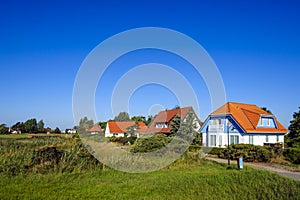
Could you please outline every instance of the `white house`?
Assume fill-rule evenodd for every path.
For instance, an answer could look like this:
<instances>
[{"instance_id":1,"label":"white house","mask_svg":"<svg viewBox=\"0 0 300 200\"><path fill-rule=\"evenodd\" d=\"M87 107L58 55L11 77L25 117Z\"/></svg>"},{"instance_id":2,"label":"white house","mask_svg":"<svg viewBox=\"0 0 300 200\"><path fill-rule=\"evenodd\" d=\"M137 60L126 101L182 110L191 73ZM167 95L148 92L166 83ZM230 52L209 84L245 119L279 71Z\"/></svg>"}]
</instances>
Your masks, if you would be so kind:
<instances>
[{"instance_id":1,"label":"white house","mask_svg":"<svg viewBox=\"0 0 300 200\"><path fill-rule=\"evenodd\" d=\"M124 122L110 121L106 123L107 124L105 132L105 137L113 137L111 136L120 137L124 137L128 127L133 126L137 123L133 121ZM137 137L139 137L141 133L143 133L146 131L147 127L144 122L138 122L138 128L134 128L136 129L134 130Z\"/></svg>"},{"instance_id":2,"label":"white house","mask_svg":"<svg viewBox=\"0 0 300 200\"><path fill-rule=\"evenodd\" d=\"M66 129L65 133L72 134L73 134L77 133L76 129Z\"/></svg>"},{"instance_id":3,"label":"white house","mask_svg":"<svg viewBox=\"0 0 300 200\"><path fill-rule=\"evenodd\" d=\"M229 143L232 144L250 144L263 146L278 143L284 143L284 135L288 133L288 130L276 119L275 115L269 113L255 105L229 102L224 105L212 113L208 116L200 130L200 133L202 133L203 142L203 146L216 147L225 147L228 143L228 135L229 137Z\"/></svg>"}]
</instances>

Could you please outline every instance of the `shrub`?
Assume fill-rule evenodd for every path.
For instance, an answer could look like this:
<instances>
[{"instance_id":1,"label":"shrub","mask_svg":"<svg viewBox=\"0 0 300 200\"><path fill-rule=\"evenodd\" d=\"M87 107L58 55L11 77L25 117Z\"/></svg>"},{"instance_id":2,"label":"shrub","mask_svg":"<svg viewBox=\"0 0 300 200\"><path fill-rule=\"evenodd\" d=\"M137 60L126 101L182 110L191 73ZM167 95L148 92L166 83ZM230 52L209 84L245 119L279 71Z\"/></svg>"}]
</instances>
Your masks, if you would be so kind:
<instances>
[{"instance_id":1,"label":"shrub","mask_svg":"<svg viewBox=\"0 0 300 200\"><path fill-rule=\"evenodd\" d=\"M189 151L194 152L195 152L203 148L203 147L199 145L195 145L193 144L189 146Z\"/></svg>"},{"instance_id":2,"label":"shrub","mask_svg":"<svg viewBox=\"0 0 300 200\"><path fill-rule=\"evenodd\" d=\"M168 144L171 140L173 138L168 137L164 134L156 134L151 137L143 138L138 138L132 147L130 151L134 153L140 152L141 153L147 152L151 152L159 149L163 147Z\"/></svg>"},{"instance_id":3,"label":"shrub","mask_svg":"<svg viewBox=\"0 0 300 200\"><path fill-rule=\"evenodd\" d=\"M209 154L216 155L220 155L223 149L224 148L213 147L209 153Z\"/></svg>"},{"instance_id":4,"label":"shrub","mask_svg":"<svg viewBox=\"0 0 300 200\"><path fill-rule=\"evenodd\" d=\"M285 157L285 159L295 164L300 164L300 149L294 148L286 148L285 150L284 148L283 154Z\"/></svg>"},{"instance_id":5,"label":"shrub","mask_svg":"<svg viewBox=\"0 0 300 200\"><path fill-rule=\"evenodd\" d=\"M135 144L133 143L137 140L137 136L131 136L128 138L128 142L131 144Z\"/></svg>"},{"instance_id":6,"label":"shrub","mask_svg":"<svg viewBox=\"0 0 300 200\"><path fill-rule=\"evenodd\" d=\"M248 144L232 144L234 145L230 145L230 158L232 159L236 159L241 156L243 157L245 161L252 162L258 161L263 162L269 162L272 158L276 158L282 156L282 147L279 145L274 145L273 147L267 146L256 146ZM228 154L228 150L227 148L222 150L221 151L219 155L220 158L227 158Z\"/></svg>"}]
</instances>

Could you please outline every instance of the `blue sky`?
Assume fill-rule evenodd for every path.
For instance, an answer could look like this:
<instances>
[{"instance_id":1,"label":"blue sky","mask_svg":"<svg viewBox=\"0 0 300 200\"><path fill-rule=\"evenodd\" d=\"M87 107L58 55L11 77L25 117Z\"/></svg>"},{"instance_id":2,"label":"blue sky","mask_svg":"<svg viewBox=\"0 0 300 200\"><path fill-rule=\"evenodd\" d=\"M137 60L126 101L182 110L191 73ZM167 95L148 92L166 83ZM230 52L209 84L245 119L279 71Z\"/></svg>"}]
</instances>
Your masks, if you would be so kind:
<instances>
[{"instance_id":1,"label":"blue sky","mask_svg":"<svg viewBox=\"0 0 300 200\"><path fill-rule=\"evenodd\" d=\"M250 103L269 108L285 126L289 125L293 112L297 111L300 104L300 85L298 80L300 72L300 22L299 3L295 1L174 1L118 1L57 1L53 0L35 1L12 1L1 2L0 11L1 28L0 35L0 60L1 74L0 123L11 125L18 121L24 121L33 117L44 120L47 126L65 128L73 126L72 105L73 84L81 64L90 51L102 41L115 34L129 29L141 27L162 27L176 30L191 37L202 45L210 55L218 67L224 82L228 101ZM209 95L203 82L185 62L165 52L152 51L148 52L143 51L119 59L108 69L98 87L96 94L96 108L98 119L103 121L113 117L109 108L109 95L114 85L120 76L136 64L157 61L172 65L190 81L200 102L200 119L204 120L211 110ZM148 85L136 91L129 101L130 115L140 114L148 115L151 105L159 104L165 107L172 108L178 103L173 93L166 88L155 85Z\"/></svg>"}]
</instances>

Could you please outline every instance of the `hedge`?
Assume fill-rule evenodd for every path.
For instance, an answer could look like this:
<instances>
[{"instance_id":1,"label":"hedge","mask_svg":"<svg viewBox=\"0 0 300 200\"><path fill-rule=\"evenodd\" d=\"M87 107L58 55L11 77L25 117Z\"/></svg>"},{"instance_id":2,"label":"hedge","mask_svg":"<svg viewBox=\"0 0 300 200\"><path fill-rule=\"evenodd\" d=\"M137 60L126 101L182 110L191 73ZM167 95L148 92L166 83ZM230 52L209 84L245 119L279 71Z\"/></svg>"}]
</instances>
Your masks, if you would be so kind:
<instances>
[{"instance_id":1,"label":"hedge","mask_svg":"<svg viewBox=\"0 0 300 200\"><path fill-rule=\"evenodd\" d=\"M295 164L300 164L300 149L298 148L286 148L285 150L284 148L283 154L286 160L287 160Z\"/></svg>"},{"instance_id":2,"label":"hedge","mask_svg":"<svg viewBox=\"0 0 300 200\"><path fill-rule=\"evenodd\" d=\"M241 156L243 157L244 161L251 162L259 161L260 162L267 162L271 160L272 158L276 158L282 156L283 150L282 151L282 146L279 144L272 147L268 146L257 146L246 144L232 144L234 145L230 145L230 159L236 159ZM224 148L219 155L220 158L227 158L228 156L228 149Z\"/></svg>"}]
</instances>

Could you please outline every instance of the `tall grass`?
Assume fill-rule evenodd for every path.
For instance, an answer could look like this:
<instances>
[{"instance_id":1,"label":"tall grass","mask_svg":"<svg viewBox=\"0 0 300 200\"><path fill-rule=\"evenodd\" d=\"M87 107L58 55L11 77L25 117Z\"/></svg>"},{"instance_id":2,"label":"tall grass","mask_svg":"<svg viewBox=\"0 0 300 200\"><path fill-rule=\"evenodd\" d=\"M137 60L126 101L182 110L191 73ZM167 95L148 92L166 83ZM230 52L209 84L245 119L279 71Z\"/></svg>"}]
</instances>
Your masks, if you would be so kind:
<instances>
[{"instance_id":1,"label":"tall grass","mask_svg":"<svg viewBox=\"0 0 300 200\"><path fill-rule=\"evenodd\" d=\"M62 137L37 137L39 138L15 139L0 139L0 173L11 175L15 175L29 173L39 173L43 174L53 172L79 172L85 170L95 169L103 166L92 156L89 153L80 141L81 140Z\"/></svg>"},{"instance_id":2,"label":"tall grass","mask_svg":"<svg viewBox=\"0 0 300 200\"><path fill-rule=\"evenodd\" d=\"M202 159L197 151L187 153L171 165L158 171L147 173L125 173L106 168L88 153L86 149L78 139L59 137L49 138L15 139L0 139L0 199L300 199L300 182L285 178L273 173L254 169L247 167L243 171L233 170L226 170L226 166Z\"/></svg>"}]
</instances>

